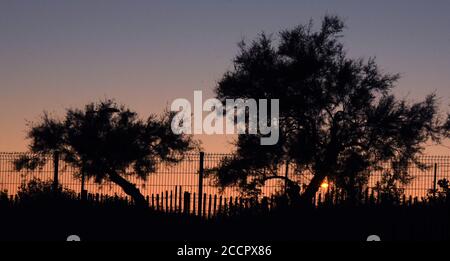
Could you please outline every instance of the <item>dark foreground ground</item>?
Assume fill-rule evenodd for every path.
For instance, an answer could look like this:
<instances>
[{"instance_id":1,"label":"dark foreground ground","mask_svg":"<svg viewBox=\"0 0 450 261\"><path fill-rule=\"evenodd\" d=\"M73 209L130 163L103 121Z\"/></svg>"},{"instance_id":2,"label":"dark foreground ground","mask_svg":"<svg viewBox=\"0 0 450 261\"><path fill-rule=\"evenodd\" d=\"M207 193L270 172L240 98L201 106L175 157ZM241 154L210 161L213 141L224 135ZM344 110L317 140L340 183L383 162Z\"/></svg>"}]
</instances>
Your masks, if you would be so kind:
<instances>
[{"instance_id":1,"label":"dark foreground ground","mask_svg":"<svg viewBox=\"0 0 450 261\"><path fill-rule=\"evenodd\" d=\"M65 241L68 235L77 234L85 241L105 240L109 241L124 240L171 241L190 240L194 241L233 240L281 241L290 240L340 240L365 241L368 235L379 235L383 241L400 240L450 240L449 225L450 218L448 206L443 205L433 206L398 206L326 207L317 209L280 210L267 213L243 213L230 217L220 217L206 220L180 214L170 214L158 213L149 209L145 210L121 206L87 206L80 204L71 205L23 206L0 206L0 241L11 240L17 241L28 240L48 240Z\"/></svg>"}]
</instances>

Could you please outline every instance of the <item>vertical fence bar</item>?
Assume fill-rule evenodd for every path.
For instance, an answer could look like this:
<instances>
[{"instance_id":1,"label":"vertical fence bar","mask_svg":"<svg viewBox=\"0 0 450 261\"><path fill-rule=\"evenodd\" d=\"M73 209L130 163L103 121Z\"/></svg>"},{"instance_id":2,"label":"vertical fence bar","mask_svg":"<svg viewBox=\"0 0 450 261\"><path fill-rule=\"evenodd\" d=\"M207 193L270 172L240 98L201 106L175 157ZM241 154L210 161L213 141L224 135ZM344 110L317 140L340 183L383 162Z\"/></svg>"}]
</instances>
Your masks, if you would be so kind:
<instances>
[{"instance_id":1,"label":"vertical fence bar","mask_svg":"<svg viewBox=\"0 0 450 261\"><path fill-rule=\"evenodd\" d=\"M81 174L81 191L80 196L81 194L81 200L85 200L87 199L87 195L88 193L85 187L85 179L86 179L84 171L82 171Z\"/></svg>"},{"instance_id":2,"label":"vertical fence bar","mask_svg":"<svg viewBox=\"0 0 450 261\"><path fill-rule=\"evenodd\" d=\"M203 214L203 216L205 216L206 208L207 196L205 192L203 196L203 201L202 210L203 210L201 214Z\"/></svg>"},{"instance_id":3,"label":"vertical fence bar","mask_svg":"<svg viewBox=\"0 0 450 261\"><path fill-rule=\"evenodd\" d=\"M184 208L183 210L185 215L189 215L190 211L190 193L188 192L184 192Z\"/></svg>"},{"instance_id":4,"label":"vertical fence bar","mask_svg":"<svg viewBox=\"0 0 450 261\"><path fill-rule=\"evenodd\" d=\"M53 192L55 197L59 196L58 195L59 179L58 181L59 171L59 154L58 152L54 152L53 157L53 164L54 168L53 179Z\"/></svg>"},{"instance_id":5,"label":"vertical fence bar","mask_svg":"<svg viewBox=\"0 0 450 261\"><path fill-rule=\"evenodd\" d=\"M159 161L156 173L150 177L150 181L143 183L143 194L148 195L154 194L152 204L155 208L167 210L172 208L175 212L182 212L183 206L183 195L184 191L192 193L189 198L193 201L193 193L196 192L195 206L191 200L192 211L203 217L208 215L208 197L205 201L204 194L216 196L216 203L210 208L217 213L220 206L218 188L213 185L207 184L207 177L204 169L216 167L227 154L219 154L198 153L191 154L182 162L173 166L169 166ZM120 198L125 196L122 190L114 184L109 182L102 185L97 185L88 179L87 173L81 173L81 180L72 176L78 170L65 163L57 153L46 156L46 163L43 168L31 171L19 171L15 169L14 161L23 155L30 155L21 153L0 153L0 189L7 190L14 198L20 185L25 184L35 177L52 182L52 190L57 191L61 185L78 192L80 187L95 196L97 192L111 196L117 193ZM450 179L450 157L441 157L423 156L418 159L424 164L430 167L425 171L420 170L412 164L408 169L409 174L416 178L409 184L401 187L405 189L404 202L411 205L415 200L426 201L428 196L439 196L439 180L445 178ZM376 184L382 177L382 171L376 171L369 177L368 188L362 198L369 203L378 201L375 188ZM293 175L293 166L285 162L284 166L280 167L280 174L295 181L308 183L310 173L300 173L302 176ZM345 199L345 195L322 191L321 199L317 202L325 203L340 202ZM275 186L281 193L286 187L286 183L277 183L274 187L270 184L263 190L263 194L270 197ZM234 197L238 195L237 187L227 187L223 194L224 198ZM173 197L163 195L170 189L171 193L173 186L175 186ZM229 201L222 200L222 211L225 203L228 207ZM135 183L139 182L131 175L130 180ZM387 163L382 166L389 170L390 165ZM94 196L84 195L87 200ZM157 193L159 196L157 205L156 198ZM434 193L429 193L432 189Z\"/></svg>"},{"instance_id":6,"label":"vertical fence bar","mask_svg":"<svg viewBox=\"0 0 450 261\"><path fill-rule=\"evenodd\" d=\"M285 172L284 188L284 192L286 196L287 194L288 185L289 165L289 161L286 161Z\"/></svg>"},{"instance_id":7,"label":"vertical fence bar","mask_svg":"<svg viewBox=\"0 0 450 261\"><path fill-rule=\"evenodd\" d=\"M178 209L177 208L177 204L178 190L178 186L175 186L174 201L174 209L176 213Z\"/></svg>"},{"instance_id":8,"label":"vertical fence bar","mask_svg":"<svg viewBox=\"0 0 450 261\"><path fill-rule=\"evenodd\" d=\"M168 204L169 206L169 199L168 201L169 194L167 190L165 192L165 212L168 213L169 209Z\"/></svg>"},{"instance_id":9,"label":"vertical fence bar","mask_svg":"<svg viewBox=\"0 0 450 261\"><path fill-rule=\"evenodd\" d=\"M437 173L438 165L436 162L434 165L434 173L433 188L433 197L436 197L437 187Z\"/></svg>"},{"instance_id":10,"label":"vertical fence bar","mask_svg":"<svg viewBox=\"0 0 450 261\"><path fill-rule=\"evenodd\" d=\"M203 185L204 167L204 152L200 152L199 169L198 191L198 196L199 194L198 201L198 216L200 217L202 216L202 212L203 192Z\"/></svg>"},{"instance_id":11,"label":"vertical fence bar","mask_svg":"<svg viewBox=\"0 0 450 261\"><path fill-rule=\"evenodd\" d=\"M182 211L182 188L183 187L179 186L179 197L178 201L179 199L179 203L178 207L179 205L179 211L177 212L181 213Z\"/></svg>"}]
</instances>

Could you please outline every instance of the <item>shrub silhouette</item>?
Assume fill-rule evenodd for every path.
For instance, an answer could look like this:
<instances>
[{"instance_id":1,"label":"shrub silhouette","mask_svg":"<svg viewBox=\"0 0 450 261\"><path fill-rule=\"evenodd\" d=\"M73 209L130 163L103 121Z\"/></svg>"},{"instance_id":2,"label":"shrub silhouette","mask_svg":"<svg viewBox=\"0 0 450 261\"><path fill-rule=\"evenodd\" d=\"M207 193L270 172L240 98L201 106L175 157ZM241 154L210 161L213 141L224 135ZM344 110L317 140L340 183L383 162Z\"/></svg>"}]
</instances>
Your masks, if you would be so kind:
<instances>
[{"instance_id":1,"label":"shrub silhouette","mask_svg":"<svg viewBox=\"0 0 450 261\"><path fill-rule=\"evenodd\" d=\"M429 190L428 193L428 197L432 199L438 199L442 201L444 201L450 199L450 182L449 180L444 178L445 179L442 179L437 182L438 188L434 189L434 188Z\"/></svg>"},{"instance_id":2,"label":"shrub silhouette","mask_svg":"<svg viewBox=\"0 0 450 261\"><path fill-rule=\"evenodd\" d=\"M17 195L19 200L24 203L41 203L50 202L55 200L54 195L53 181L43 181L38 178L33 178L28 183L20 185ZM77 195L75 191L65 188L61 185L58 185L58 191L57 189L58 199L56 200L60 201L71 200L76 199Z\"/></svg>"}]
</instances>

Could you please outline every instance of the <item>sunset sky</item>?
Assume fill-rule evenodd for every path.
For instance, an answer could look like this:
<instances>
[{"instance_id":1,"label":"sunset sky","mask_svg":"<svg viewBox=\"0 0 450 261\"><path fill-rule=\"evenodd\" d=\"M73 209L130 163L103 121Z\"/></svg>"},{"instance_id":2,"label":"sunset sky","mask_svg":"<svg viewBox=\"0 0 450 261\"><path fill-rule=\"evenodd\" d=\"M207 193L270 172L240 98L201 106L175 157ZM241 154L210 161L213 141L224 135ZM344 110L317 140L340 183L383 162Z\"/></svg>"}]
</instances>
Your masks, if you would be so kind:
<instances>
[{"instance_id":1,"label":"sunset sky","mask_svg":"<svg viewBox=\"0 0 450 261\"><path fill-rule=\"evenodd\" d=\"M402 77L398 84L397 94L411 101L416 101L431 92L437 92L443 113L450 111L450 1L355 1L233 1L114 1L84 0L78 1L44 0L36 1L6 0L0 2L0 151L25 151L27 143L25 139L26 122L36 120L43 110L62 116L66 107L78 107L88 102L108 98L114 98L136 110L144 117L152 113L160 113L176 98L193 99L193 90L203 90L205 95L211 97L213 88L224 73L232 67L232 60L238 51L236 43L243 39L251 40L261 31L272 33L307 22L311 17L318 22L326 14L335 14L345 18L347 25L344 41L350 57L375 57L385 72L401 73ZM231 149L225 137L220 136L202 137L204 150L208 152L226 152ZM427 152L431 154L450 154L450 143L446 142L447 147L439 146L428 147Z\"/></svg>"}]
</instances>

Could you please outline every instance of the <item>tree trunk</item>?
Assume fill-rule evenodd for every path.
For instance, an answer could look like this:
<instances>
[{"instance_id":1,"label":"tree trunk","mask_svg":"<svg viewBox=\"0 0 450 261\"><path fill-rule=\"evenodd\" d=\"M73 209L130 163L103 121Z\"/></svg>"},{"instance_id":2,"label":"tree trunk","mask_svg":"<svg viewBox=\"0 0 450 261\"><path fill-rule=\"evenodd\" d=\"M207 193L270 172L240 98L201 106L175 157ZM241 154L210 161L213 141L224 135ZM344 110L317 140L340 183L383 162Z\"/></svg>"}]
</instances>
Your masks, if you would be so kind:
<instances>
[{"instance_id":1,"label":"tree trunk","mask_svg":"<svg viewBox=\"0 0 450 261\"><path fill-rule=\"evenodd\" d=\"M314 171L314 175L307 188L305 192L301 196L301 203L308 205L313 204L312 200L316 194L325 178L330 176L333 172L334 167L338 159L339 152L342 150L340 143L337 136L338 128L333 119L333 122L331 130L331 139L325 148L326 152L323 160L318 160L315 165Z\"/></svg>"},{"instance_id":2,"label":"tree trunk","mask_svg":"<svg viewBox=\"0 0 450 261\"><path fill-rule=\"evenodd\" d=\"M136 185L131 183L122 177L118 174L109 174L109 179L114 183L121 187L125 193L131 197L134 201L137 207L148 207L147 202L145 198L140 191L136 186Z\"/></svg>"},{"instance_id":3,"label":"tree trunk","mask_svg":"<svg viewBox=\"0 0 450 261\"><path fill-rule=\"evenodd\" d=\"M308 205L312 205L313 203L313 199L320 187L325 178L326 175L316 174L315 174L311 180L305 191L301 196L301 203Z\"/></svg>"},{"instance_id":4,"label":"tree trunk","mask_svg":"<svg viewBox=\"0 0 450 261\"><path fill-rule=\"evenodd\" d=\"M309 205L313 204L312 200L316 194L325 178L332 175L335 164L338 160L338 157L340 149L337 145L335 134L333 134L332 141L331 140L327 147L327 152L323 160L318 162L315 166L314 171L315 174L309 184L305 192L302 194L301 203Z\"/></svg>"}]
</instances>

